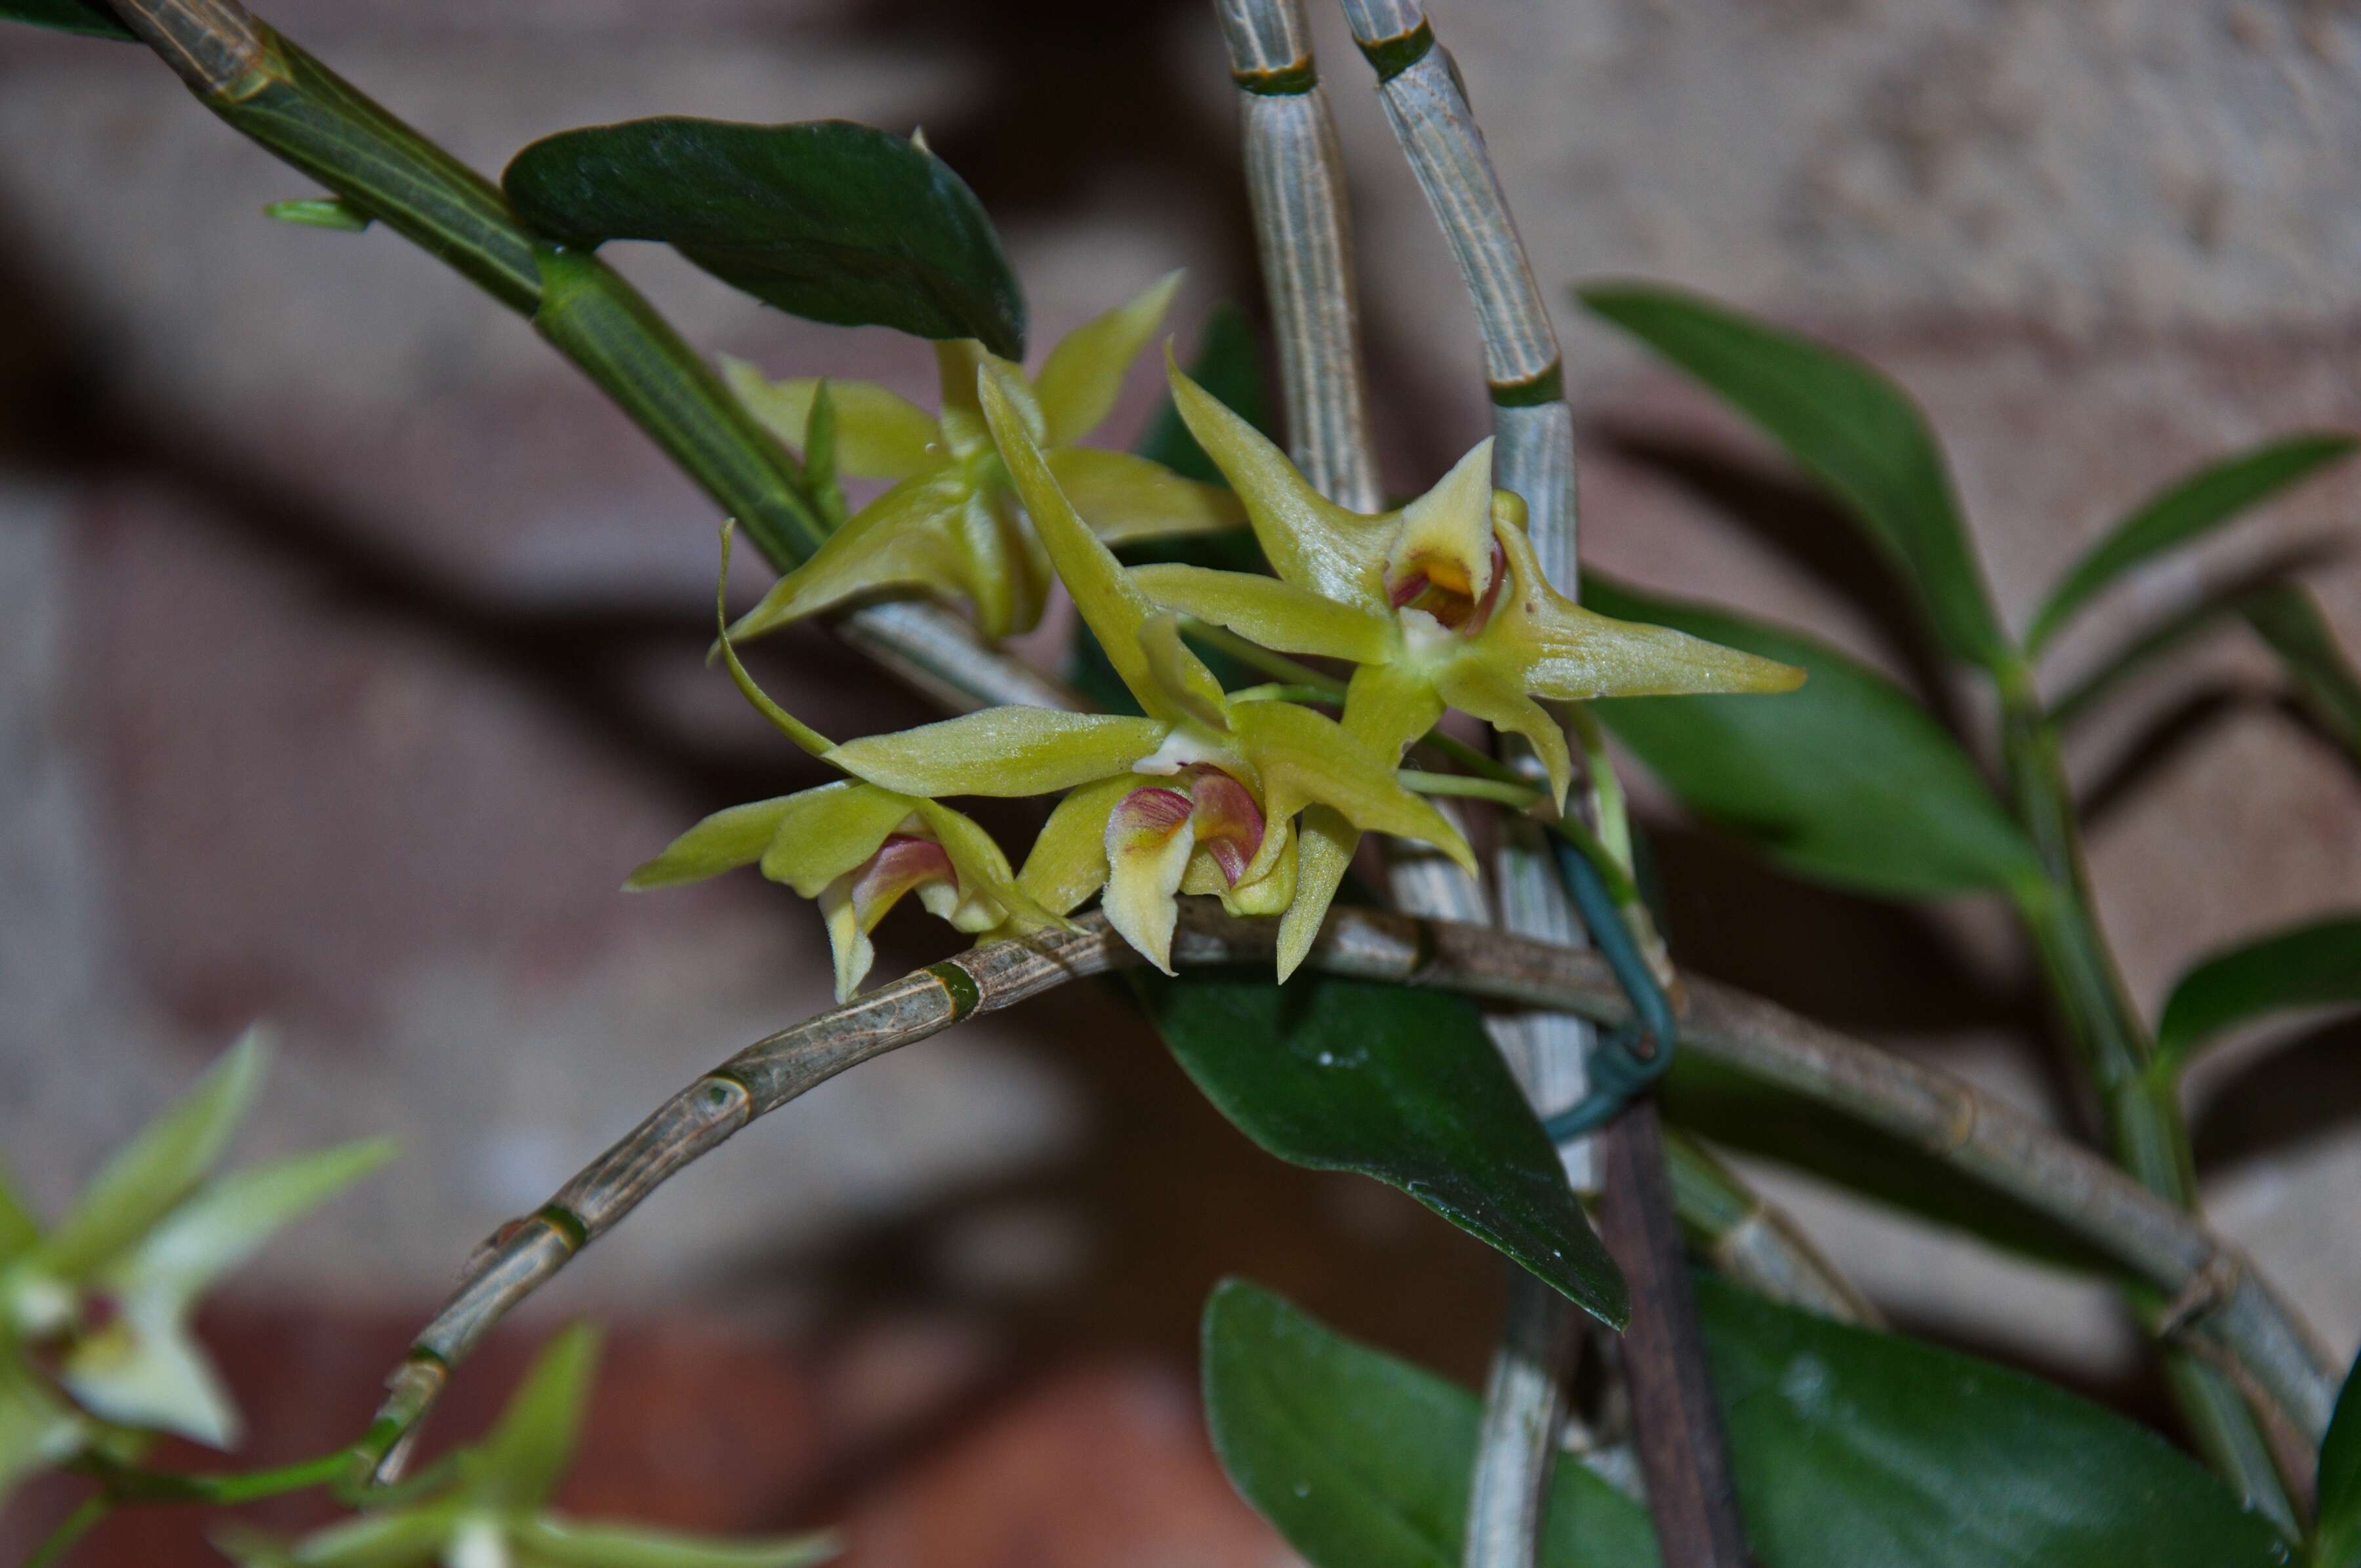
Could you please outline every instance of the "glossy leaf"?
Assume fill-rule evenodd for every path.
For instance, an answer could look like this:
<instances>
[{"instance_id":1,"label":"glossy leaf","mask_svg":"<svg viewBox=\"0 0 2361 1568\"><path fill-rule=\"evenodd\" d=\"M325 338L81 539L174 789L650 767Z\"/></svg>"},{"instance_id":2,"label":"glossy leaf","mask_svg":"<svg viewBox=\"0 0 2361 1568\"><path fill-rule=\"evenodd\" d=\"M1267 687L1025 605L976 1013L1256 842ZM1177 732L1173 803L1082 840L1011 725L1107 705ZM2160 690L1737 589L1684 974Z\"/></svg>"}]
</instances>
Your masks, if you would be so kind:
<instances>
[{"instance_id":1,"label":"glossy leaf","mask_svg":"<svg viewBox=\"0 0 2361 1568\"><path fill-rule=\"evenodd\" d=\"M2246 1512L2222 1484L2158 1435L2032 1376L1905 1337L1872 1332L1771 1303L1716 1279L1699 1279L1697 1297L1732 1447L1740 1497L1751 1542L1765 1568L1847 1563L1911 1564L1913 1568L2014 1568L2029 1563L2082 1568L2258 1568L2289 1561L2288 1546L2261 1515Z\"/></svg>"},{"instance_id":2,"label":"glossy leaf","mask_svg":"<svg viewBox=\"0 0 2361 1568\"><path fill-rule=\"evenodd\" d=\"M2038 651L2074 611L2117 577L2145 561L2197 538L2350 453L2356 444L2344 434L2312 433L2276 441L2209 466L2150 499L2089 551L2057 585L2034 619L2024 641L2028 657Z\"/></svg>"},{"instance_id":3,"label":"glossy leaf","mask_svg":"<svg viewBox=\"0 0 2361 1568\"><path fill-rule=\"evenodd\" d=\"M2317 1522L2312 1561L2315 1568L2361 1568L2361 1360L2357 1360L2344 1383L2319 1454Z\"/></svg>"},{"instance_id":4,"label":"glossy leaf","mask_svg":"<svg viewBox=\"0 0 2361 1568\"><path fill-rule=\"evenodd\" d=\"M2240 600L2239 612L2286 667L2307 707L2357 763L2361 763L2361 676L2337 641L2315 598L2296 584L2281 584Z\"/></svg>"},{"instance_id":5,"label":"glossy leaf","mask_svg":"<svg viewBox=\"0 0 2361 1568\"><path fill-rule=\"evenodd\" d=\"M1855 1328L1763 1300L1709 1277L1697 1282L1697 1303L1728 1425L1749 1546L1763 1568L1827 1568L1830 1564L1906 1564L1913 1568L2257 1568L2290 1562L2289 1546L2202 1468L2149 1431L2037 1378L1910 1339ZM1449 1568L1458 1563L1458 1526L1477 1421L1474 1398L1379 1353L1346 1341L1268 1293L1233 1282L1216 1291L1203 1327L1207 1413L1216 1449L1236 1485L1317 1568ZM1656 1559L1640 1510L1569 1464L1560 1464L1538 1560L1546 1568L1595 1564L1643 1568Z\"/></svg>"},{"instance_id":6,"label":"glossy leaf","mask_svg":"<svg viewBox=\"0 0 2361 1568\"><path fill-rule=\"evenodd\" d=\"M763 126L670 116L569 130L532 143L510 162L501 183L522 221L553 239L580 247L625 237L668 243L693 263L774 306L813 320L845 325L879 324L934 339L975 338L1004 357L1022 356L1025 327L1024 301L995 233L974 194L939 158L907 138L840 120Z\"/></svg>"},{"instance_id":7,"label":"glossy leaf","mask_svg":"<svg viewBox=\"0 0 2361 1568\"><path fill-rule=\"evenodd\" d=\"M2032 884L2042 875L2036 853L1960 747L1921 707L1883 677L1817 641L1719 610L1645 598L1590 572L1582 585L1587 606L1620 619L1655 622L1805 668L1809 677L1801 689L1775 698L1728 696L1621 699L1598 703L1594 711L1693 811L1749 838L1796 873L1882 895L1907 898Z\"/></svg>"},{"instance_id":8,"label":"glossy leaf","mask_svg":"<svg viewBox=\"0 0 2361 1568\"><path fill-rule=\"evenodd\" d=\"M545 1501L570 1463L587 1404L598 1356L599 1335L591 1325L577 1322L554 1336L536 1359L489 1434L467 1454L468 1493L475 1501L493 1506L533 1508Z\"/></svg>"},{"instance_id":9,"label":"glossy leaf","mask_svg":"<svg viewBox=\"0 0 2361 1568\"><path fill-rule=\"evenodd\" d=\"M99 0L0 0L0 21L16 21L81 35L137 42L137 36Z\"/></svg>"},{"instance_id":10,"label":"glossy leaf","mask_svg":"<svg viewBox=\"0 0 2361 1568\"><path fill-rule=\"evenodd\" d=\"M555 1568L798 1568L826 1561L841 1550L837 1541L826 1535L739 1541L665 1530L543 1517L523 1522L516 1529L516 1539L533 1563Z\"/></svg>"},{"instance_id":11,"label":"glossy leaf","mask_svg":"<svg viewBox=\"0 0 2361 1568\"><path fill-rule=\"evenodd\" d=\"M1940 445L1913 399L1882 372L1852 356L1694 295L1652 285L1619 284L1585 287L1577 296L1594 313L1631 334L1705 384L1777 441L1794 459L1841 497L1905 574L1943 645L1959 657L1996 671L2014 660L1967 536Z\"/></svg>"},{"instance_id":12,"label":"glossy leaf","mask_svg":"<svg viewBox=\"0 0 2361 1568\"><path fill-rule=\"evenodd\" d=\"M1389 1183L1507 1255L1600 1320L1619 1328L1629 1311L1620 1275L1584 1218L1552 1146L1488 1037L1473 1003L1433 991L1301 975L1282 988L1259 974L1195 973L1176 981L1142 976L1138 989L1148 1011L1184 1069L1218 1109L1264 1150L1301 1167L1355 1170Z\"/></svg>"},{"instance_id":13,"label":"glossy leaf","mask_svg":"<svg viewBox=\"0 0 2361 1568\"><path fill-rule=\"evenodd\" d=\"M2276 1011L2361 1001L2361 916L2348 916L2290 928L2211 956L2186 972L2171 990L2158 1026L2156 1043L2158 1056L2177 1070L2194 1051L2219 1034Z\"/></svg>"},{"instance_id":14,"label":"glossy leaf","mask_svg":"<svg viewBox=\"0 0 2361 1568\"><path fill-rule=\"evenodd\" d=\"M199 1083L106 1164L56 1229L39 1244L36 1255L40 1271L62 1279L78 1280L110 1262L191 1193L217 1160L260 1085L269 1052L259 1034L251 1031L218 1060Z\"/></svg>"},{"instance_id":15,"label":"glossy leaf","mask_svg":"<svg viewBox=\"0 0 2361 1568\"><path fill-rule=\"evenodd\" d=\"M1201 1371L1206 1418L1215 1452L1233 1485L1314 1568L1458 1568L1479 1417L1478 1399L1452 1383L1336 1334L1268 1291L1232 1279L1216 1287L1203 1311ZM1550 1568L1652 1568L1657 1557L1644 1510L1570 1460L1555 1466L1539 1561Z\"/></svg>"}]
</instances>

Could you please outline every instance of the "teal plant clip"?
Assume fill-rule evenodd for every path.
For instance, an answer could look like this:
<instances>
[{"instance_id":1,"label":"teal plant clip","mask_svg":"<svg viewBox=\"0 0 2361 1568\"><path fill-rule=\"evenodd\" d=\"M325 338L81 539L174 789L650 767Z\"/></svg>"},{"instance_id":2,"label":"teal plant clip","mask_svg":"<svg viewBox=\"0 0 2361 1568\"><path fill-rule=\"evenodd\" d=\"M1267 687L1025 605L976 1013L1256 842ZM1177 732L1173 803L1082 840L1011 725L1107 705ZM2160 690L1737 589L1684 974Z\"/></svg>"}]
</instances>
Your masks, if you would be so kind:
<instances>
[{"instance_id":1,"label":"teal plant clip","mask_svg":"<svg viewBox=\"0 0 2361 1568\"><path fill-rule=\"evenodd\" d=\"M1563 839L1553 840L1558 872L1590 934L1632 1007L1631 1019L1597 1042L1588 1058L1589 1090L1579 1102L1544 1121L1544 1130L1560 1144L1598 1129L1670 1069L1676 1029L1670 1000L1647 965L1598 871L1576 846Z\"/></svg>"}]
</instances>

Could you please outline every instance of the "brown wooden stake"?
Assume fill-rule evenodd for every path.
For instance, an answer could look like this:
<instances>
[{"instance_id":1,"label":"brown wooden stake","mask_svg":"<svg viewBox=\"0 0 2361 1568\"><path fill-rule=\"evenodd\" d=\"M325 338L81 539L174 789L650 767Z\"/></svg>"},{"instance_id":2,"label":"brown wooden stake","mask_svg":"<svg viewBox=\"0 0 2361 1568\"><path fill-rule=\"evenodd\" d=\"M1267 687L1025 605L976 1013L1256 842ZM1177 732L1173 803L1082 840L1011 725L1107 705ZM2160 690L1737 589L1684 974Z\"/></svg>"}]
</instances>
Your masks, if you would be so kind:
<instances>
[{"instance_id":1,"label":"brown wooden stake","mask_svg":"<svg viewBox=\"0 0 2361 1568\"><path fill-rule=\"evenodd\" d=\"M1659 1538L1663 1568L1750 1568L1722 1423L1711 1380L1665 1166L1658 1113L1652 1097L1642 1097L1599 1135L1601 1235L1627 1277L1632 1313L1620 1343L1638 1453Z\"/></svg>"}]
</instances>

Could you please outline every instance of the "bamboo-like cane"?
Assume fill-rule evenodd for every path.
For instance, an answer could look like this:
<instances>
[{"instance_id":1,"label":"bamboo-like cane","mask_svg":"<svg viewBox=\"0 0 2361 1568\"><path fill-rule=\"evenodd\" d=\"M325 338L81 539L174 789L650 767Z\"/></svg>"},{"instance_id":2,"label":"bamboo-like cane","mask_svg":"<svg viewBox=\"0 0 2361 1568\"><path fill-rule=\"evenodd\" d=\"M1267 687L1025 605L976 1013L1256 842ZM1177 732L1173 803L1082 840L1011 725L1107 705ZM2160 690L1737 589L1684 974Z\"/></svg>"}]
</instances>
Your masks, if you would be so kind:
<instances>
[{"instance_id":1,"label":"bamboo-like cane","mask_svg":"<svg viewBox=\"0 0 2361 1568\"><path fill-rule=\"evenodd\" d=\"M1950 1076L1842 1036L1734 988L1691 977L1679 1047L1918 1147L1985 1188L2032 1207L2132 1276L2182 1304L2176 1331L2215 1352L2279 1408L2299 1434L2316 1443L2328 1423L2339 1373L2284 1301L2238 1251L2099 1157ZM917 971L750 1046L674 1096L533 1213L499 1231L470 1264L461 1287L419 1335L365 1444L362 1458L390 1479L381 1463L416 1424L449 1374L496 1321L671 1177L753 1121L851 1066L1074 981L1142 961L1094 913L1068 931L989 944ZM1307 962L1323 972L1395 983L1426 985L1504 1003L1571 1011L1613 1027L1631 1009L1602 957L1473 926L1342 907L1332 914ZM1275 923L1229 917L1206 901L1184 901L1172 961L1189 967L1268 961L1276 944Z\"/></svg>"}]
</instances>

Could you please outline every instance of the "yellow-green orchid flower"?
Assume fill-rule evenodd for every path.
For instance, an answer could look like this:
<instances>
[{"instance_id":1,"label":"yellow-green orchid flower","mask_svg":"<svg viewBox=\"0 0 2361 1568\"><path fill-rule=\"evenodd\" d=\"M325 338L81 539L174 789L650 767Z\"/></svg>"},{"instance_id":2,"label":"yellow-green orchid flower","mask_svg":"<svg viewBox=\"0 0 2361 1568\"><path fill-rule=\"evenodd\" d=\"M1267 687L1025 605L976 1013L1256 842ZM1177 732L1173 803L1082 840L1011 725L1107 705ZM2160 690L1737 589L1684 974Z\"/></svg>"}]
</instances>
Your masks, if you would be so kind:
<instances>
[{"instance_id":1,"label":"yellow-green orchid flower","mask_svg":"<svg viewBox=\"0 0 2361 1568\"><path fill-rule=\"evenodd\" d=\"M1309 806L1324 806L1356 827L1432 842L1473 870L1466 840L1433 806L1399 784L1392 764L1322 715L1287 702L1233 699L1180 639L1177 619L1149 603L1062 490L1036 438L1013 376L988 365L979 374L978 404L1056 571L1146 717L1092 715L1004 706L908 731L851 741L828 752L829 761L869 783L914 795L1010 796L1069 791L1041 833L1018 879L1021 890L1046 910L1062 916L1104 888L1109 921L1141 954L1168 972L1178 893L1213 893L1235 913L1304 912L1295 870L1294 817ZM1316 926L1334 886L1306 916Z\"/></svg>"},{"instance_id":2,"label":"yellow-green orchid flower","mask_svg":"<svg viewBox=\"0 0 2361 1568\"><path fill-rule=\"evenodd\" d=\"M265 1076L269 1050L251 1032L214 1065L193 1089L110 1160L56 1227L43 1234L14 1197L0 1191L0 1496L28 1469L60 1462L116 1429L173 1432L221 1449L236 1444L239 1416L190 1325L199 1296L288 1224L382 1162L391 1151L383 1139L343 1145L214 1177L212 1172ZM52 1391L51 1376L74 1408Z\"/></svg>"},{"instance_id":3,"label":"yellow-green orchid flower","mask_svg":"<svg viewBox=\"0 0 2361 1568\"><path fill-rule=\"evenodd\" d=\"M1522 500L1491 486L1491 441L1481 442L1428 492L1396 511L1361 515L1323 498L1272 443L1172 366L1167 372L1182 421L1238 492L1276 578L1181 565L1143 566L1134 577L1156 603L1231 630L1273 651L1350 660L1358 665L1348 685L1342 725L1358 742L1391 762L1451 707L1528 740L1548 773L1553 796L1563 805L1572 763L1560 724L1535 700L1789 690L1802 682L1802 670L1656 626L1620 621L1587 611L1555 590L1540 569L1525 531ZM1306 894L1340 880L1358 836L1339 819L1318 813L1306 818L1299 872ZM1281 974L1301 961L1317 925L1290 916L1281 933Z\"/></svg>"},{"instance_id":4,"label":"yellow-green orchid flower","mask_svg":"<svg viewBox=\"0 0 2361 1568\"><path fill-rule=\"evenodd\" d=\"M987 361L1006 374L1012 398L1062 488L1102 538L1114 542L1202 532L1236 525L1242 513L1228 490L1180 477L1148 458L1077 444L1108 417L1130 364L1154 334L1180 280L1176 271L1128 303L1079 327L1055 346L1034 380L972 339L937 344L943 413L933 419L906 399L874 383L829 379L837 462L848 477L893 480L892 486L850 519L810 559L781 579L732 631L747 639L858 596L888 590L923 590L970 602L983 634L995 639L1028 630L1039 620L1048 585L1049 565L1024 522L975 399L978 368ZM801 444L819 380L767 381L744 362L724 361L727 380L750 409L785 440Z\"/></svg>"},{"instance_id":5,"label":"yellow-green orchid flower","mask_svg":"<svg viewBox=\"0 0 2361 1568\"><path fill-rule=\"evenodd\" d=\"M790 795L729 807L705 817L631 873L625 889L638 891L698 881L751 864L819 905L833 953L836 1000L849 1002L875 960L871 933L904 895L916 894L926 909L964 933L1034 928L1055 921L1021 891L1005 854L978 823L923 794L899 792L855 778L843 779ZM810 755L832 761L839 747L784 709L757 685L736 653L734 634L724 628L718 646L731 676L749 703ZM725 523L716 621L725 620L730 531Z\"/></svg>"}]
</instances>

